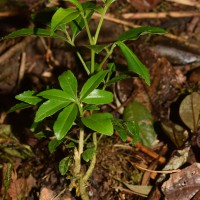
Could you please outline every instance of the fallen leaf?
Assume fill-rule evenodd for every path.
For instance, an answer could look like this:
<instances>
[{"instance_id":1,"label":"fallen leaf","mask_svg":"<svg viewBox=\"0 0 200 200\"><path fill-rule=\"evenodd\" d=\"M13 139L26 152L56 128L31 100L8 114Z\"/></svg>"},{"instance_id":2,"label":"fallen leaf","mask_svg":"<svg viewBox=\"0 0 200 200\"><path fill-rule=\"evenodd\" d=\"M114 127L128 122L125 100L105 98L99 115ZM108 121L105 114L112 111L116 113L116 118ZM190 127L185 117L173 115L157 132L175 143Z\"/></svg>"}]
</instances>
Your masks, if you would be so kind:
<instances>
[{"instance_id":1,"label":"fallen leaf","mask_svg":"<svg viewBox=\"0 0 200 200\"><path fill-rule=\"evenodd\" d=\"M185 97L181 103L179 110L179 114L181 118L181 119L185 124L186 126L192 130L196 130L196 126L197 127L199 122L200 106L200 94L196 92L193 92Z\"/></svg>"},{"instance_id":2,"label":"fallen leaf","mask_svg":"<svg viewBox=\"0 0 200 200\"><path fill-rule=\"evenodd\" d=\"M189 200L193 198L200 190L200 163L195 163L190 166L185 168L179 172L170 175L170 176L169 180L165 181L162 186L162 190L165 195L165 200L170 200L174 199L179 200Z\"/></svg>"}]
</instances>

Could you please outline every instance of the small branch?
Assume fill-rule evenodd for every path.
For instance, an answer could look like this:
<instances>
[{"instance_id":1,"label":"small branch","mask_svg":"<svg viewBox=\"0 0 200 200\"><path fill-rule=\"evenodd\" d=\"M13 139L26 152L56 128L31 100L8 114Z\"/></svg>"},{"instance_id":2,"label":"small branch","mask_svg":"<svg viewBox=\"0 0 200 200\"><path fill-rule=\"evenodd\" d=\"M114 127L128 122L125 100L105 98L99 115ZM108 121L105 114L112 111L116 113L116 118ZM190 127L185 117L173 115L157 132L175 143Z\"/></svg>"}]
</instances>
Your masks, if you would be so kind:
<instances>
[{"instance_id":1,"label":"small branch","mask_svg":"<svg viewBox=\"0 0 200 200\"><path fill-rule=\"evenodd\" d=\"M157 18L155 19L160 18L165 18L169 17L174 18L178 18L189 17L200 16L200 13L198 12L165 12L153 13L147 12L149 13L126 13L121 16L125 19L142 19Z\"/></svg>"},{"instance_id":2,"label":"small branch","mask_svg":"<svg viewBox=\"0 0 200 200\"><path fill-rule=\"evenodd\" d=\"M142 167L136 164L134 164L135 167L141 170L147 171L153 173L158 173L167 174L176 173L182 171L180 169L174 170L160 170L162 171L153 170L145 168Z\"/></svg>"},{"instance_id":3,"label":"small branch","mask_svg":"<svg viewBox=\"0 0 200 200\"><path fill-rule=\"evenodd\" d=\"M89 178L90 178L95 166L96 162L96 156L97 152L96 154L97 146L97 138L96 133L97 132L93 133L93 141L95 148L95 152L93 156L89 167L86 173L83 178L84 182L87 182Z\"/></svg>"},{"instance_id":4,"label":"small branch","mask_svg":"<svg viewBox=\"0 0 200 200\"><path fill-rule=\"evenodd\" d=\"M17 87L19 88L22 78L23 79L25 71L26 61L26 52L23 52L22 54L20 67L19 70L18 78L17 83Z\"/></svg>"},{"instance_id":5,"label":"small branch","mask_svg":"<svg viewBox=\"0 0 200 200\"><path fill-rule=\"evenodd\" d=\"M200 2L199 4L198 0L197 1L187 0L167 0L165 1L172 2L185 5L192 6L199 8L200 8Z\"/></svg>"},{"instance_id":6,"label":"small branch","mask_svg":"<svg viewBox=\"0 0 200 200\"><path fill-rule=\"evenodd\" d=\"M12 47L10 49L0 56L0 63L2 64L9 60L16 52L21 52L23 49L24 48L34 39L32 38L28 37L24 39Z\"/></svg>"},{"instance_id":7,"label":"small branch","mask_svg":"<svg viewBox=\"0 0 200 200\"><path fill-rule=\"evenodd\" d=\"M174 35L169 33L165 34L163 34L163 37L166 37L171 39L176 40L181 43L183 43L189 47L192 48L199 49L199 45L198 44L190 43L186 40L188 39L182 38L184 37ZM120 24L124 25L125 26L131 27L132 28L141 27L141 26L130 22L124 21L126 20L117 19L113 16L109 14L110 15L106 14L108 15L105 15L104 19ZM97 13L94 13L93 18L95 19L100 17L101 15Z\"/></svg>"},{"instance_id":8,"label":"small branch","mask_svg":"<svg viewBox=\"0 0 200 200\"><path fill-rule=\"evenodd\" d=\"M16 16L22 14L18 11L6 11L4 12L0 12L0 17L7 17Z\"/></svg>"}]
</instances>

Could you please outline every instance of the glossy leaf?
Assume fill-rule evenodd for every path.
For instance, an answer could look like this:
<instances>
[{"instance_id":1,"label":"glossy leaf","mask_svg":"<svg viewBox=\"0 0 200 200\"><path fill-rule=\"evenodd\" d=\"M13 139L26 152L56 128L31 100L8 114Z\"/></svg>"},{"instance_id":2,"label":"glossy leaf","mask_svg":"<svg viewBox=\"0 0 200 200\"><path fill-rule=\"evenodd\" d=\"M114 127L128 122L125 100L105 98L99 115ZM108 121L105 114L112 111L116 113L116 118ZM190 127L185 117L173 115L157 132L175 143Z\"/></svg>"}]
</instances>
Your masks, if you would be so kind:
<instances>
[{"instance_id":1,"label":"glossy leaf","mask_svg":"<svg viewBox=\"0 0 200 200\"><path fill-rule=\"evenodd\" d=\"M68 132L72 126L72 125L76 118L78 111L77 105L75 104L71 104L68 106L59 113L58 117L55 122L53 128L55 135L58 140L60 140L65 137L65 136Z\"/></svg>"},{"instance_id":2,"label":"glossy leaf","mask_svg":"<svg viewBox=\"0 0 200 200\"><path fill-rule=\"evenodd\" d=\"M36 96L40 96L46 99L49 99L68 102L69 100L73 100L73 98L68 94L70 93L67 93L64 91L57 89L49 89L51 90L46 90L41 92Z\"/></svg>"},{"instance_id":3,"label":"glossy leaf","mask_svg":"<svg viewBox=\"0 0 200 200\"><path fill-rule=\"evenodd\" d=\"M93 157L96 152L95 147L93 147L86 149L82 154L82 158L87 162L91 160L92 160Z\"/></svg>"},{"instance_id":4,"label":"glossy leaf","mask_svg":"<svg viewBox=\"0 0 200 200\"><path fill-rule=\"evenodd\" d=\"M65 102L52 99L50 100L49 100L43 103L38 109L36 113L35 120L33 121L38 122L44 119L45 118L50 116L54 114L60 110L65 107L69 104L69 102Z\"/></svg>"},{"instance_id":5,"label":"glossy leaf","mask_svg":"<svg viewBox=\"0 0 200 200\"><path fill-rule=\"evenodd\" d=\"M120 48L123 54L127 61L128 67L129 70L137 74L142 78L144 79L148 86L149 84L150 86L150 76L148 70L141 62L137 57L124 43L119 41L118 43L117 41L117 44Z\"/></svg>"},{"instance_id":6,"label":"glossy leaf","mask_svg":"<svg viewBox=\"0 0 200 200\"><path fill-rule=\"evenodd\" d=\"M68 156L64 158L59 162L59 172L62 174L60 175L65 175L67 172L69 168L72 163L73 160L71 156Z\"/></svg>"},{"instance_id":7,"label":"glossy leaf","mask_svg":"<svg viewBox=\"0 0 200 200\"><path fill-rule=\"evenodd\" d=\"M118 41L135 40L139 38L139 36L147 34L164 34L168 32L163 29L159 27L137 27L122 33L116 40Z\"/></svg>"},{"instance_id":8,"label":"glossy leaf","mask_svg":"<svg viewBox=\"0 0 200 200\"><path fill-rule=\"evenodd\" d=\"M100 110L100 108L96 105L92 104L94 105L88 104L86 106L85 105L83 109L85 112L85 110L89 111L90 110Z\"/></svg>"},{"instance_id":9,"label":"glossy leaf","mask_svg":"<svg viewBox=\"0 0 200 200\"><path fill-rule=\"evenodd\" d=\"M65 91L70 99L75 100L76 100L77 96L77 80L73 73L69 70L61 74L58 78L61 88Z\"/></svg>"},{"instance_id":10,"label":"glossy leaf","mask_svg":"<svg viewBox=\"0 0 200 200\"><path fill-rule=\"evenodd\" d=\"M98 87L100 83L104 80L104 78L108 72L109 71L103 70L105 71L101 71L94 75L89 78L83 86L80 93L80 98L81 100L88 96L92 91Z\"/></svg>"},{"instance_id":11,"label":"glossy leaf","mask_svg":"<svg viewBox=\"0 0 200 200\"><path fill-rule=\"evenodd\" d=\"M71 30L72 32L72 38L75 38L81 31L85 26L84 20L83 19L81 15L79 15L76 19L71 22L70 23ZM94 12L94 9L84 9L85 11L85 16L88 23L90 19Z\"/></svg>"},{"instance_id":12,"label":"glossy leaf","mask_svg":"<svg viewBox=\"0 0 200 200\"><path fill-rule=\"evenodd\" d=\"M113 128L112 121L111 121L113 117L110 113L96 113L96 114L89 115L91 116L81 118L83 124L87 127L102 134L110 136L113 134Z\"/></svg>"},{"instance_id":13,"label":"glossy leaf","mask_svg":"<svg viewBox=\"0 0 200 200\"><path fill-rule=\"evenodd\" d=\"M128 104L125 108L124 110L123 117L124 121L128 121L137 123L139 126L140 131L139 134L139 140L143 145L147 146L151 146L155 144L156 142L157 135L156 135L153 124L153 118L147 108L141 103L135 100L134 100ZM130 132L131 130L129 126Z\"/></svg>"},{"instance_id":14,"label":"glossy leaf","mask_svg":"<svg viewBox=\"0 0 200 200\"><path fill-rule=\"evenodd\" d=\"M200 94L197 92L193 92L185 97L181 103L179 110L179 114L181 119L187 127L194 131L198 127L200 126Z\"/></svg>"},{"instance_id":15,"label":"glossy leaf","mask_svg":"<svg viewBox=\"0 0 200 200\"><path fill-rule=\"evenodd\" d=\"M54 139L52 140L48 143L48 149L50 153L51 153L55 152L56 148L64 141L61 140Z\"/></svg>"},{"instance_id":16,"label":"glossy leaf","mask_svg":"<svg viewBox=\"0 0 200 200\"><path fill-rule=\"evenodd\" d=\"M71 8L63 9L65 8L59 8L55 13L52 18L51 23L51 33L52 35L57 28L58 30L58 27L64 24L65 25L75 19L79 16L79 12L75 9Z\"/></svg>"},{"instance_id":17,"label":"glossy leaf","mask_svg":"<svg viewBox=\"0 0 200 200\"><path fill-rule=\"evenodd\" d=\"M103 90L98 89L94 89L88 96L83 99L82 98L82 102L90 104L107 104L112 102L113 100L113 94L111 92Z\"/></svg>"},{"instance_id":18,"label":"glossy leaf","mask_svg":"<svg viewBox=\"0 0 200 200\"><path fill-rule=\"evenodd\" d=\"M7 113L9 113L24 109L29 108L33 105L27 103L21 102L23 103L19 103L10 108Z\"/></svg>"},{"instance_id":19,"label":"glossy leaf","mask_svg":"<svg viewBox=\"0 0 200 200\"><path fill-rule=\"evenodd\" d=\"M67 0L76 6L80 11L83 11L83 8L81 4L78 0Z\"/></svg>"},{"instance_id":20,"label":"glossy leaf","mask_svg":"<svg viewBox=\"0 0 200 200\"><path fill-rule=\"evenodd\" d=\"M46 29L38 28L25 28L18 30L11 33L4 37L2 38L4 39L8 39L24 36L35 36L48 37L57 38L62 40L66 40L66 38L60 35L55 33L51 34L51 31Z\"/></svg>"},{"instance_id":21,"label":"glossy leaf","mask_svg":"<svg viewBox=\"0 0 200 200\"><path fill-rule=\"evenodd\" d=\"M32 96L36 93L33 91L26 91L20 94L15 96L16 99L32 105L35 105L42 101L42 99L36 96Z\"/></svg>"}]
</instances>

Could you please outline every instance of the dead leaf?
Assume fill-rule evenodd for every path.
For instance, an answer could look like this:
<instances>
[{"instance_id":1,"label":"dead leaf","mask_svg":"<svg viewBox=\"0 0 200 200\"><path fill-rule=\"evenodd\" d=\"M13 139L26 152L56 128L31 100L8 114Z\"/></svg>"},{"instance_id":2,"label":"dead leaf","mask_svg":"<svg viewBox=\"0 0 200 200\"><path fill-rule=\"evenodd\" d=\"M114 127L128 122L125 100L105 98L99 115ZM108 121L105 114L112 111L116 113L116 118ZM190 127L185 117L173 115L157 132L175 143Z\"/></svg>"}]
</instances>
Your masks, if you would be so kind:
<instances>
[{"instance_id":1,"label":"dead leaf","mask_svg":"<svg viewBox=\"0 0 200 200\"><path fill-rule=\"evenodd\" d=\"M185 97L181 103L179 110L179 114L181 119L185 124L186 126L192 130L195 130L198 125L200 110L200 94L196 92L193 92Z\"/></svg>"},{"instance_id":2,"label":"dead leaf","mask_svg":"<svg viewBox=\"0 0 200 200\"><path fill-rule=\"evenodd\" d=\"M32 188L36 186L36 181L34 177L30 174L27 179L23 178L24 177L18 179L17 177L17 173L14 171L12 171L12 181L8 190L8 194L12 199L13 200L18 200L20 198L24 198L28 197L30 192Z\"/></svg>"},{"instance_id":3,"label":"dead leaf","mask_svg":"<svg viewBox=\"0 0 200 200\"><path fill-rule=\"evenodd\" d=\"M200 163L194 163L194 164L184 169L179 172L170 175L170 179L163 183L162 188L162 190L165 195L165 199L168 200L176 199L177 200L189 200L193 198L200 190Z\"/></svg>"}]
</instances>

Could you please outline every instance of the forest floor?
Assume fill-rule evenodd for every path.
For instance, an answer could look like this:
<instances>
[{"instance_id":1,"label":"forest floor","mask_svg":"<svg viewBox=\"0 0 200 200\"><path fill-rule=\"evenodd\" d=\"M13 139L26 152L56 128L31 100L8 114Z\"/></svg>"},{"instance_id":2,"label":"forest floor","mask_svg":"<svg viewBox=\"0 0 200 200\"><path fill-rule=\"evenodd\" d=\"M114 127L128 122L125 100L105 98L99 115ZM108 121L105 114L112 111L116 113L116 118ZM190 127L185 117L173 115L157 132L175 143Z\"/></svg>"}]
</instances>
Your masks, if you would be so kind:
<instances>
[{"instance_id":1,"label":"forest floor","mask_svg":"<svg viewBox=\"0 0 200 200\"><path fill-rule=\"evenodd\" d=\"M200 200L200 158L199 154L200 146L200 121L199 117L200 109L200 5L199 1L175 0L124 0L114 2L106 16L98 43L109 43L121 33L126 30L140 26L156 26L164 28L169 33L162 35L142 36L136 41L128 42L128 45L133 51L148 68L151 76L151 85L147 86L139 78L131 78L118 82L113 88L120 103L120 108L114 102L110 107L112 113L122 118L124 114L140 116L141 124L145 122L147 126L141 129L142 139L132 146L130 139L123 143L117 134L110 137L103 137L99 144L96 165L87 187L91 200L123 200L142 199L157 200L161 199L178 200ZM8 114L8 110L18 102L14 96L26 90L33 90L38 91L56 85L58 76L67 69L72 70L80 81L84 81L85 74L79 66L80 64L70 47L55 39L32 37L27 37L1 41L0 46L0 189L0 195L6 192L6 200L15 200L22 199L32 200L36 199L45 200L68 200L79 199L74 192L68 190L69 179L60 175L58 168L59 161L66 155L65 142L54 153L50 154L48 148L49 139L37 138L32 128L35 108L28 109ZM50 6L60 5L54 0L55 5L44 0L25 0L19 1L5 0L0 2L0 37L20 28L31 26L30 15ZM112 58L118 65L127 65L117 48ZM81 52L86 59L90 54L80 46L86 41L84 33L79 36L77 43L80 47ZM99 17L97 13L92 19L90 25L94 31ZM150 146L147 140L152 140L155 134L157 139ZM46 121L42 127L47 128ZM135 104L136 100L140 105ZM145 116L150 116L150 120Z\"/></svg>"}]
</instances>

